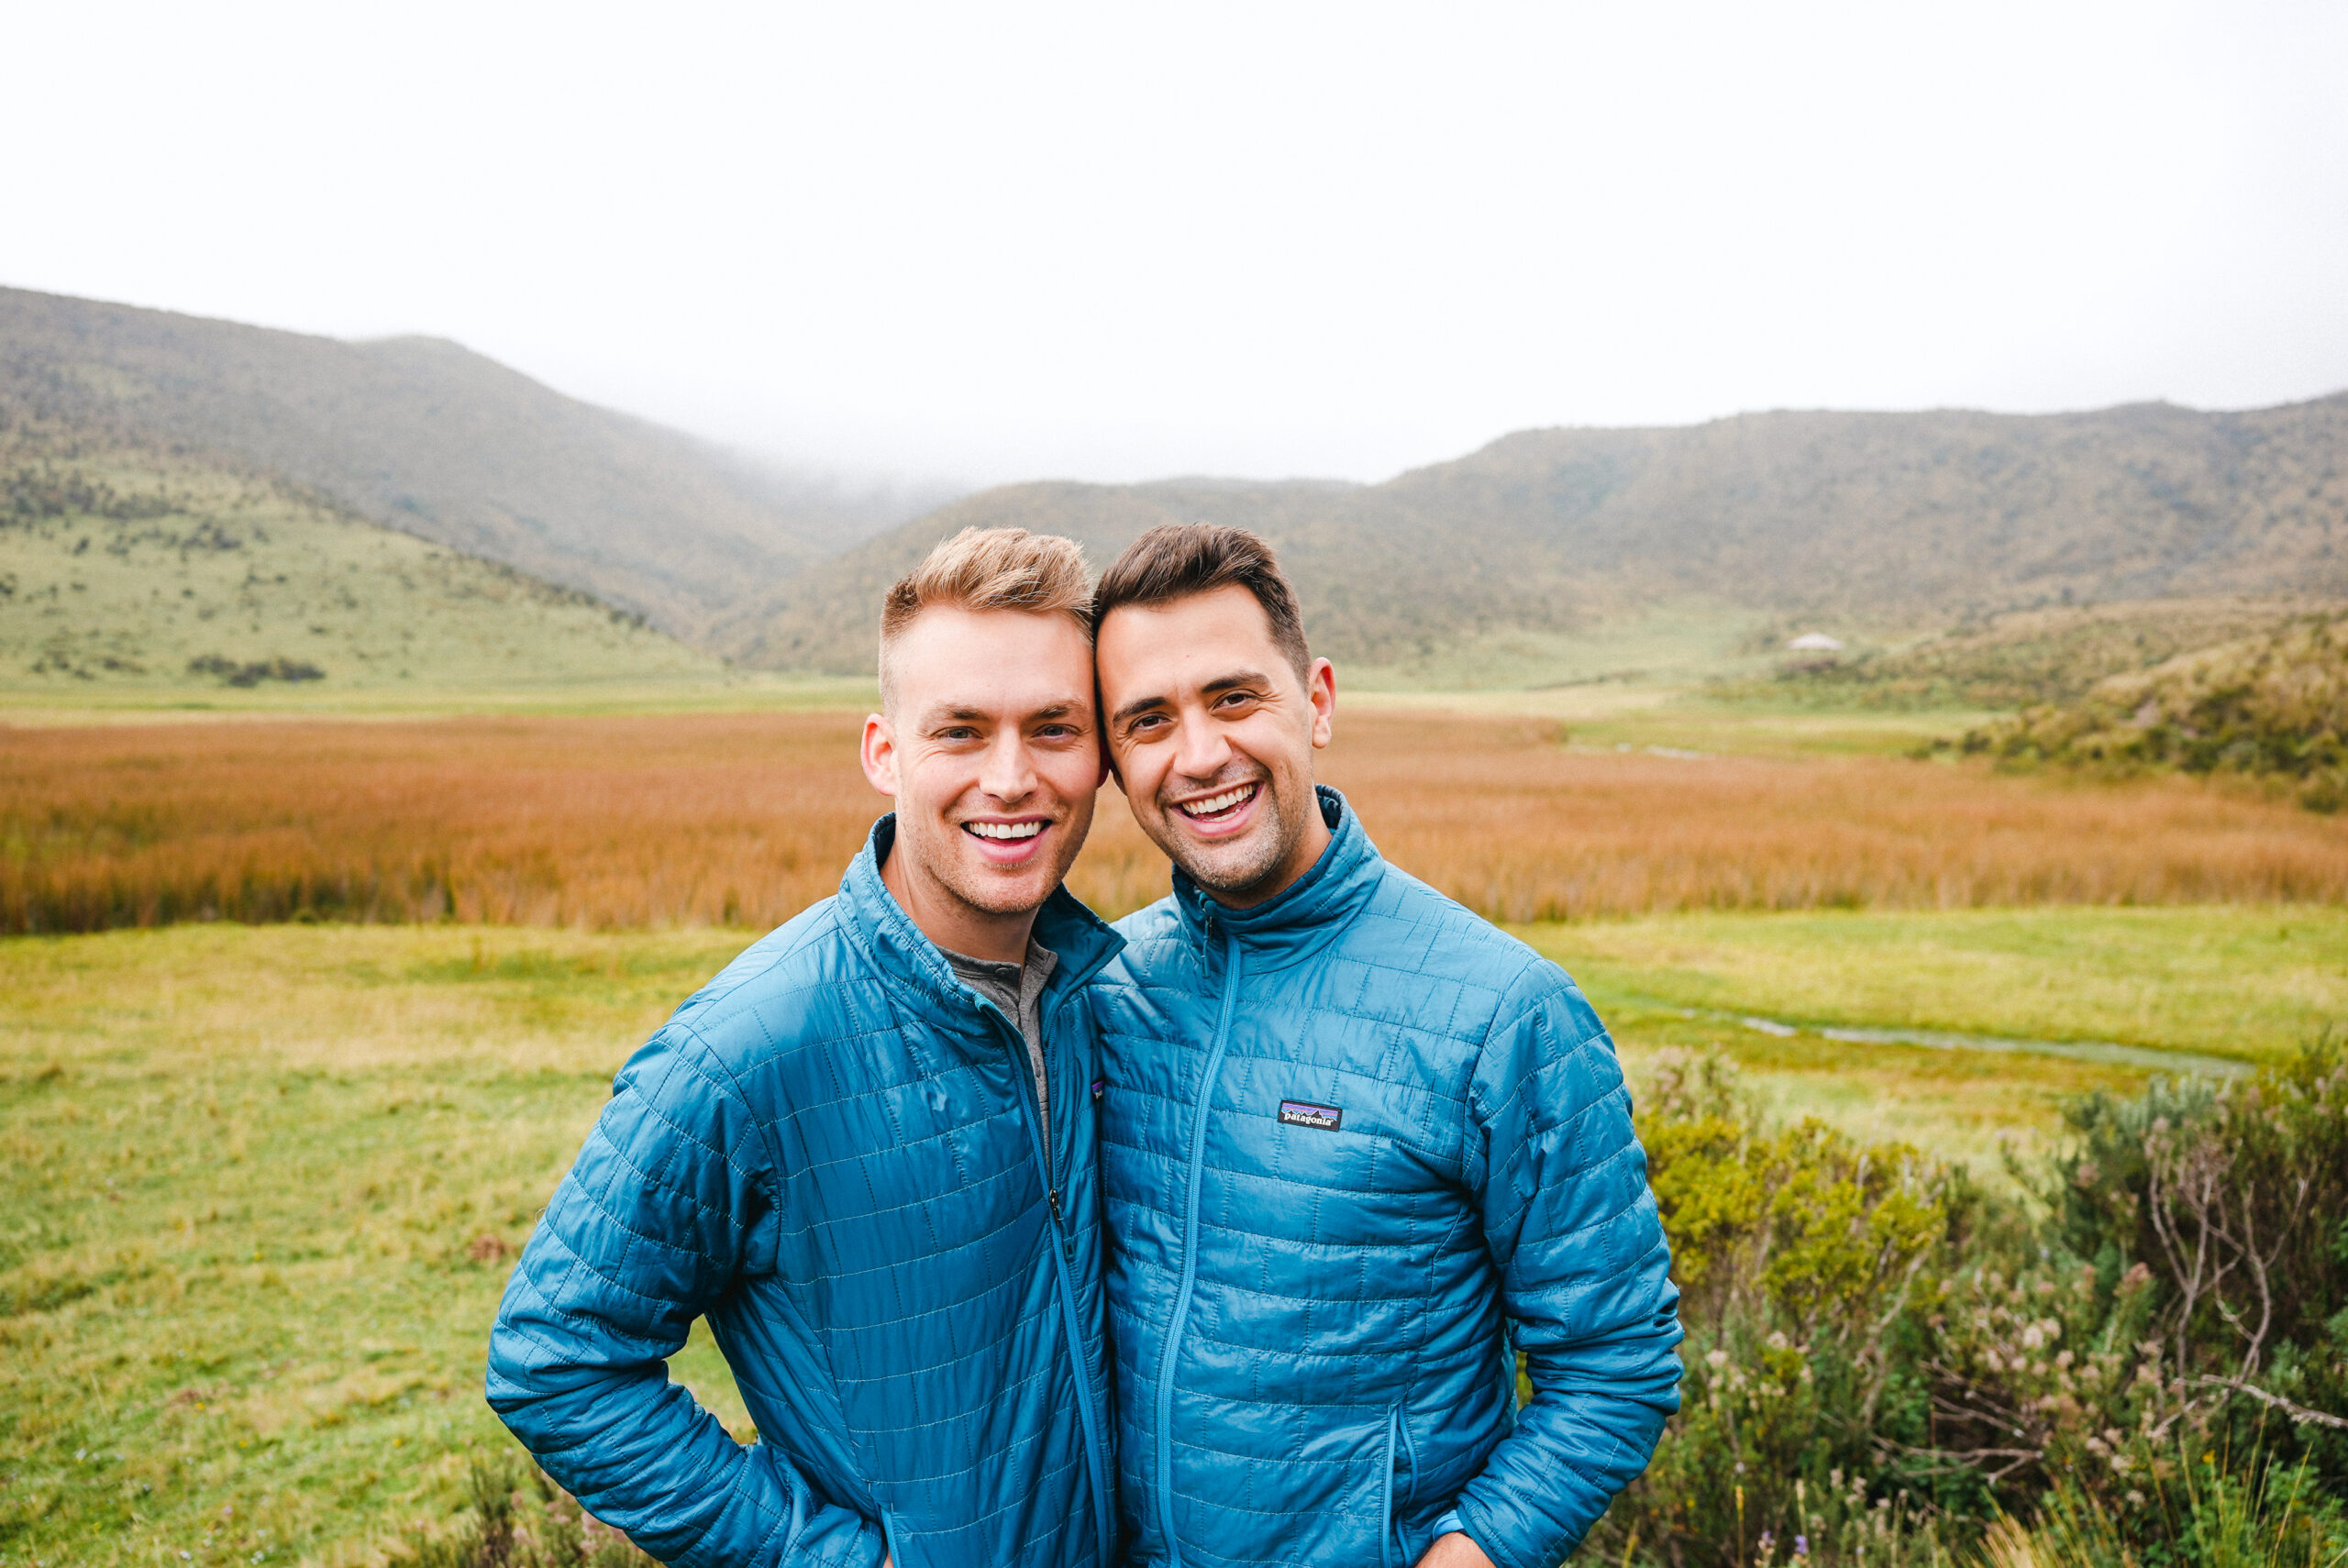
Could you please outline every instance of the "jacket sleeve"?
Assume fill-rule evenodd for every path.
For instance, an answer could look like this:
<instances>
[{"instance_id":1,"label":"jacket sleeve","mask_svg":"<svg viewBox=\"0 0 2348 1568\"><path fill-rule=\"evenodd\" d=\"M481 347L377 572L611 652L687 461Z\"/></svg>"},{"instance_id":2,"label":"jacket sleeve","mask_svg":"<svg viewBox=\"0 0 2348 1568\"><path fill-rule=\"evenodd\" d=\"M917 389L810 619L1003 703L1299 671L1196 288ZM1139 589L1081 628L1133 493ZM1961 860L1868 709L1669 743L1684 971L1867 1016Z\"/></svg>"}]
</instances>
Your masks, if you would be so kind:
<instances>
[{"instance_id":1,"label":"jacket sleeve","mask_svg":"<svg viewBox=\"0 0 2348 1568\"><path fill-rule=\"evenodd\" d=\"M1526 975L1479 1055L1470 1097L1468 1175L1480 1196L1484 1233L1532 1386L1532 1401L1455 1505L1457 1522L1500 1568L1553 1568L1575 1548L1620 1489L1645 1471L1667 1418L1678 1408L1678 1293L1669 1277L1669 1257L1614 1048L1589 1005L1562 972L1545 961Z\"/></svg>"},{"instance_id":2,"label":"jacket sleeve","mask_svg":"<svg viewBox=\"0 0 2348 1568\"><path fill-rule=\"evenodd\" d=\"M526 1248L510 1282L490 1342L487 1400L553 1479L660 1562L681 1568L741 1564L767 1568L871 1568L883 1559L881 1530L849 1510L823 1504L770 1444L741 1445L682 1388L668 1382L665 1362L685 1343L692 1324L741 1273L772 1265L771 1178L764 1136L720 1062L685 1029L670 1024L622 1068L610 1100Z\"/></svg>"}]
</instances>

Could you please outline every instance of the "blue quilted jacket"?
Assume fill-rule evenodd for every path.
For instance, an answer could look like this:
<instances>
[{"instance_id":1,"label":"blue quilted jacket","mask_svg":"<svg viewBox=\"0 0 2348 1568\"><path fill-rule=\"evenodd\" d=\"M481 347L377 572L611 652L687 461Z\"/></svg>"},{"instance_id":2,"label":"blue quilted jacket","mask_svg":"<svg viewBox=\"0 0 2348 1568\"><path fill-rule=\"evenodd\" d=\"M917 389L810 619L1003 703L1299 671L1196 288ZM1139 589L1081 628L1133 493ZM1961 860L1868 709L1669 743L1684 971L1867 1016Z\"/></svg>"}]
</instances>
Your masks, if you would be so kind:
<instances>
[{"instance_id":1,"label":"blue quilted jacket","mask_svg":"<svg viewBox=\"0 0 2348 1568\"><path fill-rule=\"evenodd\" d=\"M1116 952L1120 939L1062 890L1040 912L1036 935L1061 959L1042 999L1053 1149L1043 1157L1032 1076L1015 1024L958 980L880 880L894 820L883 817L838 891L746 951L684 1006L620 1071L614 1095L523 1253L492 1335L488 1399L553 1477L661 1561L683 1568L879 1563L886 1549L902 1568L1104 1568L1113 1555L1093 1095L1098 1049L1080 990ZM760 1435L741 1447L664 1372L696 1316L706 1316Z\"/></svg>"},{"instance_id":2,"label":"blue quilted jacket","mask_svg":"<svg viewBox=\"0 0 2348 1568\"><path fill-rule=\"evenodd\" d=\"M1106 1061L1101 1138L1110 1252L1110 1331L1119 1402L1121 1499L1131 1562L1208 1568L1275 1563L1408 1568L1441 1532L1461 1528L1502 1568L1549 1568L1567 1555L1619 1489L1642 1471L1678 1398L1678 1294L1612 1044L1575 985L1558 967L1380 857L1338 794L1320 791L1335 839L1312 871L1274 901L1245 912L1221 909L1178 872L1173 896L1120 923L1129 944L1093 989ZM1520 1412L1514 1363L1524 1352L1534 1397Z\"/></svg>"}]
</instances>

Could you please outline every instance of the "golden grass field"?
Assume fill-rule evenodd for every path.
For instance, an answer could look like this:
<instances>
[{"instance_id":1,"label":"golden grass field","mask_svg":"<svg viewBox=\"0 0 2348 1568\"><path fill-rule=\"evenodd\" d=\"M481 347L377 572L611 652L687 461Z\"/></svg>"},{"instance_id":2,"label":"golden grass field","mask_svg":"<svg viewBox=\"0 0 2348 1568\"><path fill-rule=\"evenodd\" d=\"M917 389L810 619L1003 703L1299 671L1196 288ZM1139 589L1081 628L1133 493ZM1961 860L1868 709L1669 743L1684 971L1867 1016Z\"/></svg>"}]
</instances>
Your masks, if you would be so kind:
<instances>
[{"instance_id":1,"label":"golden grass field","mask_svg":"<svg viewBox=\"0 0 2348 1568\"><path fill-rule=\"evenodd\" d=\"M440 921L604 929L773 925L835 888L841 866L883 803L854 764L855 713L795 712L634 716L537 715L363 723L322 720L6 730L0 749L0 933L70 932L203 920ZM1570 747L1554 721L1375 709L1347 713L1322 773L1347 792L1388 856L1490 918L1526 922L1702 910L1956 909L2021 905L2338 901L2348 895L2348 824L2240 788L2168 777L2116 785L1993 776L1984 769L1877 755L1693 756ZM1166 869L1110 790L1071 887L1105 914L1126 912L1163 892Z\"/></svg>"}]
</instances>

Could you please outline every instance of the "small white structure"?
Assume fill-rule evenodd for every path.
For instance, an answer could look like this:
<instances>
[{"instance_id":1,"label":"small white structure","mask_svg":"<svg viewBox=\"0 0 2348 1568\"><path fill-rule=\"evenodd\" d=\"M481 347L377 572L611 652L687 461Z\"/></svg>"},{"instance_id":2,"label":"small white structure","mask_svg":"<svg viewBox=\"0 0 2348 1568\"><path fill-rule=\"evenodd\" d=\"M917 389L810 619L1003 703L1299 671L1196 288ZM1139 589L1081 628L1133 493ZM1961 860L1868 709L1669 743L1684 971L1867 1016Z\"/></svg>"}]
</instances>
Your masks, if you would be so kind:
<instances>
[{"instance_id":1,"label":"small white structure","mask_svg":"<svg viewBox=\"0 0 2348 1568\"><path fill-rule=\"evenodd\" d=\"M1792 638L1784 645L1787 650L1798 652L1839 652L1845 646L1842 641L1820 632L1809 632Z\"/></svg>"}]
</instances>

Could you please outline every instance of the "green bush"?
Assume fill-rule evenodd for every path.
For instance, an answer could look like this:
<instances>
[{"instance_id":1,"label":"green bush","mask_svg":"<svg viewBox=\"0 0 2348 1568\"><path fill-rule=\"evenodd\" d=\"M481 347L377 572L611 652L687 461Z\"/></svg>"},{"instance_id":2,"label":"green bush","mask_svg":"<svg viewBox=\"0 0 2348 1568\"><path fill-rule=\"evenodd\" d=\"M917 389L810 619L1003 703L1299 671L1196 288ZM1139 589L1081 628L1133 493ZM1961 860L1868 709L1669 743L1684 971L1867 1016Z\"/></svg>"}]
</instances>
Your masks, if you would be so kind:
<instances>
[{"instance_id":1,"label":"green bush","mask_svg":"<svg viewBox=\"0 0 2348 1568\"><path fill-rule=\"evenodd\" d=\"M1773 1127L1741 1098L1722 1061L1666 1054L1640 1120L1689 1329L1683 1402L1646 1474L1623 1494L1586 1548L1591 1560L1672 1564L1927 1563L2029 1551L2041 1562L2094 1562L2107 1534L2117 1563L2220 1565L2245 1540L2329 1563L2348 1479L2348 1064L2329 1041L2286 1066L2227 1087L2159 1081L2135 1100L2090 1096L2067 1108L2070 1148L2021 1176L2026 1197L1992 1199L1966 1177L1901 1144L1862 1145L1814 1121Z\"/></svg>"}]
</instances>

